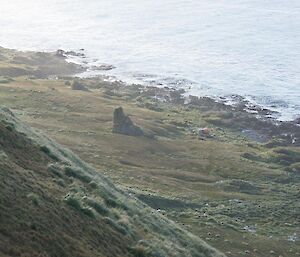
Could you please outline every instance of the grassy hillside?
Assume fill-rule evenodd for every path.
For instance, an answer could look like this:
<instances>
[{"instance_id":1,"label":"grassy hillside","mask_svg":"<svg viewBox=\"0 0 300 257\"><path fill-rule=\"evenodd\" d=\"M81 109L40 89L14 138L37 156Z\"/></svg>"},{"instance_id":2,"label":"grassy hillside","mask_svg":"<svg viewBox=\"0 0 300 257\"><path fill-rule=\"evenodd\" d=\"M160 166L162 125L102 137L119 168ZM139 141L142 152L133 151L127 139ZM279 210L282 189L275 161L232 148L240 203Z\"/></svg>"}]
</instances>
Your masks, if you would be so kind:
<instances>
[{"instance_id":1,"label":"grassy hillside","mask_svg":"<svg viewBox=\"0 0 300 257\"><path fill-rule=\"evenodd\" d=\"M300 176L299 141L292 140L299 135L300 129L295 124L287 123L274 126L267 121L261 121L244 112L242 107L233 108L215 103L207 98L197 99L191 98L187 104L178 91L170 89L144 88L138 85L125 85L120 82L110 82L102 78L84 79L62 76L43 78L29 74L15 77L2 76L3 81L0 85L0 102L11 108L19 119L43 131L61 144L70 149L101 172L94 172L98 176L106 175L128 196L135 196L154 209L145 210L170 218L178 226L203 239L229 256L286 256L293 257L299 255L300 213L299 192ZM144 129L146 137L133 137L111 133L114 108L122 106L136 124ZM65 183L91 183L81 173L76 175L61 164L58 168L64 177L51 177L62 191ZM71 206L74 198L80 199L80 204L75 204L75 210L92 207L84 197L87 189L74 191L72 186L61 194L61 200L71 191ZM3 49L2 67L10 66L14 55L26 55L30 60L37 53L19 53ZM209 137L198 136L197 130L208 126L210 133ZM73 81L83 84L88 91L72 90ZM25 62L17 65L28 65L34 70L39 69L39 64ZM51 157L53 150L42 149L44 154ZM101 198L100 201L106 209L110 203ZM138 229L139 238L143 238L143 229ZM69 206L69 200L63 201L64 206ZM132 240L131 247L135 247L136 241ZM150 245L154 246L158 243L151 241ZM177 256L188 256L180 252ZM130 225L137 222L130 220ZM111 213L108 218L115 217Z\"/></svg>"},{"instance_id":2,"label":"grassy hillside","mask_svg":"<svg viewBox=\"0 0 300 257\"><path fill-rule=\"evenodd\" d=\"M224 256L196 237L180 228L172 222L140 202L130 195L118 189L99 172L90 167L71 152L63 148L46 137L38 134L29 127L20 122L9 110L0 108L0 142L1 152L0 167L1 171L0 188L0 233L1 239L0 252L1 256L167 256Z\"/></svg>"}]
</instances>

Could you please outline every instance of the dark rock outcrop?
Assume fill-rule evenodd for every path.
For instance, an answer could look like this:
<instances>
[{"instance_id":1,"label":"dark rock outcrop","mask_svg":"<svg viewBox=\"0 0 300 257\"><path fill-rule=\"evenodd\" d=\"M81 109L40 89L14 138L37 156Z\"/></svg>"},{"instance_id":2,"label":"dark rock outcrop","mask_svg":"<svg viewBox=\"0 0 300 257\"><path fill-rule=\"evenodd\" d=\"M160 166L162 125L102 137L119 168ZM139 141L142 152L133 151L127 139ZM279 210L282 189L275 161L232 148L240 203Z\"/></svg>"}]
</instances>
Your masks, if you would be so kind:
<instances>
[{"instance_id":1,"label":"dark rock outcrop","mask_svg":"<svg viewBox=\"0 0 300 257\"><path fill-rule=\"evenodd\" d=\"M73 56L80 57L84 58L85 56L85 54L84 53L80 53L73 51L65 51L61 49L58 49L56 52L56 56L60 57L65 58L69 56ZM84 51L84 49L80 49L80 51Z\"/></svg>"},{"instance_id":2,"label":"dark rock outcrop","mask_svg":"<svg viewBox=\"0 0 300 257\"><path fill-rule=\"evenodd\" d=\"M72 89L74 90L89 91L89 89L83 84L77 81L74 81L72 85Z\"/></svg>"},{"instance_id":3,"label":"dark rock outcrop","mask_svg":"<svg viewBox=\"0 0 300 257\"><path fill-rule=\"evenodd\" d=\"M103 64L99 65L95 65L91 67L91 70L95 70L95 71L99 70L106 71L110 70L115 69L115 66L108 64Z\"/></svg>"},{"instance_id":4,"label":"dark rock outcrop","mask_svg":"<svg viewBox=\"0 0 300 257\"><path fill-rule=\"evenodd\" d=\"M113 128L113 133L117 133L132 136L143 136L144 134L143 130L139 127L133 124L132 120L128 117L130 116L125 115L122 107L118 107L120 108L115 109L114 113Z\"/></svg>"}]
</instances>

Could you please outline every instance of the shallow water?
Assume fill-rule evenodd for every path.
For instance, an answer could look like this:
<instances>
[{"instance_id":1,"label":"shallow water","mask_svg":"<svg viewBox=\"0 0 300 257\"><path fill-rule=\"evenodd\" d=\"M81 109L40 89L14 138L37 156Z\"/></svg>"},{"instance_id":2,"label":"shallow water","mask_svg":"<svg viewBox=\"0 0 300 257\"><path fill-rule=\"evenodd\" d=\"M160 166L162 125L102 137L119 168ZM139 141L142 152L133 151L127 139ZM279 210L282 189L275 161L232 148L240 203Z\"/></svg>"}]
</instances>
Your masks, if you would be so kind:
<instances>
[{"instance_id":1,"label":"shallow water","mask_svg":"<svg viewBox=\"0 0 300 257\"><path fill-rule=\"evenodd\" d=\"M114 64L117 68L105 74L114 75L125 80L187 88L192 94L216 96L225 96L233 94L239 94L259 104L280 111L280 120L289 120L300 116L300 0L162 0L158 1L144 0L53 0L12 0L8 1L0 0L0 46L28 50L55 50L59 48L76 50L84 47L89 62Z\"/></svg>"}]
</instances>

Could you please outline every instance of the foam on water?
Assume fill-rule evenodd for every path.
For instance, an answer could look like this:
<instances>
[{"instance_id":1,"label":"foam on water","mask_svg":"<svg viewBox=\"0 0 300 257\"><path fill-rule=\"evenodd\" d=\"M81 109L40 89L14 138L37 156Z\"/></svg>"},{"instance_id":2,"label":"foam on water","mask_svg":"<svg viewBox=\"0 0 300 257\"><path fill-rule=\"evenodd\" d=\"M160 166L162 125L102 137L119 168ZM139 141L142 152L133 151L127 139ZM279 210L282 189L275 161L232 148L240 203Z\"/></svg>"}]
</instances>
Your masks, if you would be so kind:
<instances>
[{"instance_id":1,"label":"foam on water","mask_svg":"<svg viewBox=\"0 0 300 257\"><path fill-rule=\"evenodd\" d=\"M236 94L244 96L259 104L280 112L280 120L290 120L300 115L300 0L162 0L158 1L144 0L0 0L0 46L26 50L55 50L59 48L75 50L83 47L93 63L111 63L118 68L104 73L116 76L125 80L178 87L189 89L192 94L200 95L221 96Z\"/></svg>"}]
</instances>

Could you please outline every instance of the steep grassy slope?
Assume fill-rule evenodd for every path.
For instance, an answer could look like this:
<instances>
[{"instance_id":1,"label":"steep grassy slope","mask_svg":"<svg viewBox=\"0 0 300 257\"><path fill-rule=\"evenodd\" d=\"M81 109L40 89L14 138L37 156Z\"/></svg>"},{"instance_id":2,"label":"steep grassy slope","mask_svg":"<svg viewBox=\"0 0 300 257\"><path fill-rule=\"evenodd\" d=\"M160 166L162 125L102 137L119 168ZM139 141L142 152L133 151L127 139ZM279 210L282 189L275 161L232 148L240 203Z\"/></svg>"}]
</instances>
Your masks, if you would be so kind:
<instances>
[{"instance_id":1,"label":"steep grassy slope","mask_svg":"<svg viewBox=\"0 0 300 257\"><path fill-rule=\"evenodd\" d=\"M131 196L115 188L113 184L106 179L98 172L83 162L71 152L63 148L46 137L38 134L29 127L20 122L8 109L0 108L0 148L1 152L0 161L0 256L7 256L152 256L203 256L219 257L224 256L196 237L180 228L172 222L157 213Z\"/></svg>"}]
</instances>

